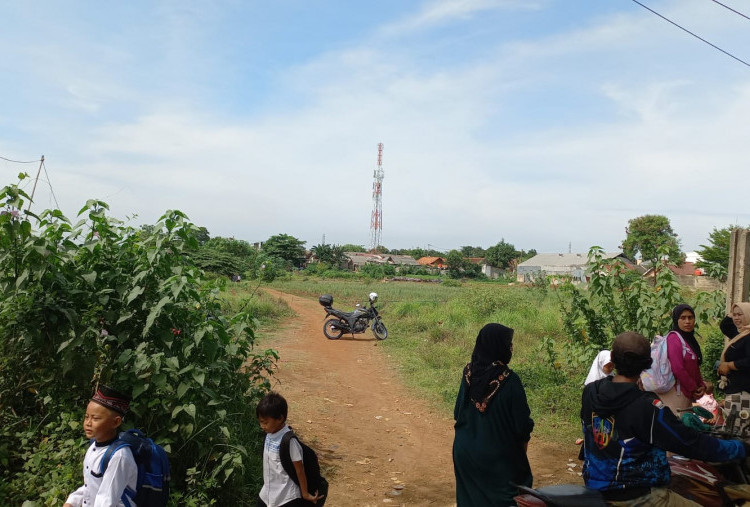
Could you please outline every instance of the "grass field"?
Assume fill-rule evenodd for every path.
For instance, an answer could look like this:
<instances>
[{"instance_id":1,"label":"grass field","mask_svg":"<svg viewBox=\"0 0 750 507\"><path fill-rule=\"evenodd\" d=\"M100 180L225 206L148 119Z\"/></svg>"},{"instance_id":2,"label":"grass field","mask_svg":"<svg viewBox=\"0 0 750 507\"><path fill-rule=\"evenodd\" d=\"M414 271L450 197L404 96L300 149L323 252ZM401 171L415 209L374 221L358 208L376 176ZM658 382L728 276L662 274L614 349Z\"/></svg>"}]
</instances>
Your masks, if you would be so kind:
<instances>
[{"instance_id":1,"label":"grass field","mask_svg":"<svg viewBox=\"0 0 750 507\"><path fill-rule=\"evenodd\" d=\"M515 329L513 367L524 383L536 426L535 435L548 440L575 439L580 432L579 414L581 385L586 373L583 366L554 365L542 347L543 338L550 338L561 352L565 339L561 327L557 294L532 288L488 283L466 283L459 287L449 287L442 284L323 279L301 276L274 282L271 286L282 291L315 298L324 293L334 294L334 307L351 310L357 302L365 304L369 292L378 292L379 307L390 336L381 344L400 371L405 383L441 410L452 412L463 366L469 361L478 330L486 323L499 322Z\"/></svg>"}]
</instances>

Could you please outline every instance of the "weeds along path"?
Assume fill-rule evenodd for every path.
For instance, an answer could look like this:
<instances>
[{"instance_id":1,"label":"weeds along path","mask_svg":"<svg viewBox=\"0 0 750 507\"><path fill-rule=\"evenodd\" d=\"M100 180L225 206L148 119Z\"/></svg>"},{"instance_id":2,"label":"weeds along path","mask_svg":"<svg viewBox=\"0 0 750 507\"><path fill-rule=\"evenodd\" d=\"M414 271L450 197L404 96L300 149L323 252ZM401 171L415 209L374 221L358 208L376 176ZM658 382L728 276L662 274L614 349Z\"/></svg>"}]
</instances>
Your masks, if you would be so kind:
<instances>
[{"instance_id":1,"label":"weeds along path","mask_svg":"<svg viewBox=\"0 0 750 507\"><path fill-rule=\"evenodd\" d=\"M276 331L262 334L263 346L279 350L280 358L273 388L285 396L290 406L289 423L306 443L317 450L325 476L330 482L328 506L423 505L450 506L455 504L455 485L451 454L453 435L452 413L438 412L403 386L396 371L389 363L385 353L369 330L365 335L345 336L335 341L326 339L322 332L324 312L316 300L264 289L268 293L287 302L299 317L284 322ZM579 481L580 461L572 471L568 471L568 463L576 456L578 449L571 443L566 446L554 446L532 439L529 452L536 485Z\"/></svg>"}]
</instances>

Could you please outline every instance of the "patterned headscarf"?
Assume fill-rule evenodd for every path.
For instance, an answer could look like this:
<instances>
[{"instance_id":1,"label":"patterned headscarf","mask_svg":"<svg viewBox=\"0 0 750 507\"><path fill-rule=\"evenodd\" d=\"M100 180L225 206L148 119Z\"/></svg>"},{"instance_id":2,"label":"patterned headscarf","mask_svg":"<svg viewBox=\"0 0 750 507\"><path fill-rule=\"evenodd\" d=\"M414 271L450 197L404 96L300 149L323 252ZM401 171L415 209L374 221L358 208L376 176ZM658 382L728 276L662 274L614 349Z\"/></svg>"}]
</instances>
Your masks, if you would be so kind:
<instances>
[{"instance_id":1,"label":"patterned headscarf","mask_svg":"<svg viewBox=\"0 0 750 507\"><path fill-rule=\"evenodd\" d=\"M481 412L485 411L492 398L497 392L505 379L510 375L510 370L507 366L512 356L512 347L513 329L496 323L492 323L484 326L478 334L471 360L464 369L463 376L468 388L469 395L476 408Z\"/></svg>"},{"instance_id":2,"label":"patterned headscarf","mask_svg":"<svg viewBox=\"0 0 750 507\"><path fill-rule=\"evenodd\" d=\"M104 385L99 385L97 390L91 400L123 416L127 413L129 406L130 398L126 395Z\"/></svg>"}]
</instances>

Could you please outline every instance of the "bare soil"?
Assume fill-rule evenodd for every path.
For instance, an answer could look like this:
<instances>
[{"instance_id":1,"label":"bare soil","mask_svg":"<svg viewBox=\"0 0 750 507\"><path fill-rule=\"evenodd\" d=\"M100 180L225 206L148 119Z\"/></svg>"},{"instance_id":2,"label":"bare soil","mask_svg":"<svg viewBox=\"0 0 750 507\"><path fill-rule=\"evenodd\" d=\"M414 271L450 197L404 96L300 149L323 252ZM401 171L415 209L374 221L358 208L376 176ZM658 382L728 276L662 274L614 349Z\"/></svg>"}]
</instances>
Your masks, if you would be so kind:
<instances>
[{"instance_id":1,"label":"bare soil","mask_svg":"<svg viewBox=\"0 0 750 507\"><path fill-rule=\"evenodd\" d=\"M452 413L436 408L405 387L387 354L369 330L363 335L344 335L340 340L328 340L323 334L323 310L315 299L301 297L267 289L270 295L285 300L297 314L296 318L287 320L276 330L261 333L264 345L278 350L280 354L274 389L284 395L290 406L288 422L306 443L315 449L330 485L326 506L372 506L385 504L411 506L455 506L455 484L451 454L453 439ZM536 486L563 483L580 483L580 463L577 459L578 447L572 442L560 445L540 441L532 437L529 447L529 455ZM400 338L390 335L389 340Z\"/></svg>"}]
</instances>

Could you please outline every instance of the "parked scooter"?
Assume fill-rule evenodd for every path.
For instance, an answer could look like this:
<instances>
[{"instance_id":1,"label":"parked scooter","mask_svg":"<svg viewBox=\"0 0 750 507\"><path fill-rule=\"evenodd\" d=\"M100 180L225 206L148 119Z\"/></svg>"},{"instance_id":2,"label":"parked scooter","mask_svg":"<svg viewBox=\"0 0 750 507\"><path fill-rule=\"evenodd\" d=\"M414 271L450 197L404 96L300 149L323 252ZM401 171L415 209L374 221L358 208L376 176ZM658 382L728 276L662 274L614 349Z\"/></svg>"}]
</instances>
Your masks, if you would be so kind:
<instances>
[{"instance_id":1,"label":"parked scooter","mask_svg":"<svg viewBox=\"0 0 750 507\"><path fill-rule=\"evenodd\" d=\"M326 312L326 320L323 329L325 335L328 339L335 340L340 338L344 333L357 334L364 333L369 325L375 337L379 340L385 340L388 334L386 327L382 321L375 306L378 297L377 293L373 292L369 294L369 306L364 308L358 304L353 312L345 312L332 307L333 301L333 297L327 293L319 297L319 302L324 308Z\"/></svg>"}]
</instances>

